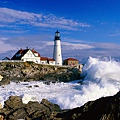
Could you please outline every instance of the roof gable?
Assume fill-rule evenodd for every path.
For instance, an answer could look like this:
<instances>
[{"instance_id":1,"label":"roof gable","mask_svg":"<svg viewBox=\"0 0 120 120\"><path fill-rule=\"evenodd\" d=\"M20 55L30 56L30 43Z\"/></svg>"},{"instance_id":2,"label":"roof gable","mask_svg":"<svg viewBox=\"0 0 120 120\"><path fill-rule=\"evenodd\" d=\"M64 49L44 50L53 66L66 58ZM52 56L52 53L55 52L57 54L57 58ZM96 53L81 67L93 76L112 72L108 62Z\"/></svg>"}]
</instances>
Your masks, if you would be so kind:
<instances>
[{"instance_id":1,"label":"roof gable","mask_svg":"<svg viewBox=\"0 0 120 120\"><path fill-rule=\"evenodd\" d=\"M40 57L40 54L33 49L32 50L27 48L28 49L22 49L18 50L15 54L11 59L12 60L21 60L23 56L24 57L27 53L29 51L36 57Z\"/></svg>"},{"instance_id":2,"label":"roof gable","mask_svg":"<svg viewBox=\"0 0 120 120\"><path fill-rule=\"evenodd\" d=\"M23 49L25 50L21 49L17 51L15 55L10 59L13 60L21 60L21 58L30 50L28 49Z\"/></svg>"},{"instance_id":3,"label":"roof gable","mask_svg":"<svg viewBox=\"0 0 120 120\"><path fill-rule=\"evenodd\" d=\"M36 57L40 57L40 54L36 51L33 49L31 50L34 55L36 56L37 53L38 56Z\"/></svg>"},{"instance_id":4,"label":"roof gable","mask_svg":"<svg viewBox=\"0 0 120 120\"><path fill-rule=\"evenodd\" d=\"M31 54L34 56L35 56L33 52L29 49L22 57L22 58L25 57L23 58L28 57L28 55ZM29 57L33 57L31 56L29 56Z\"/></svg>"}]
</instances>

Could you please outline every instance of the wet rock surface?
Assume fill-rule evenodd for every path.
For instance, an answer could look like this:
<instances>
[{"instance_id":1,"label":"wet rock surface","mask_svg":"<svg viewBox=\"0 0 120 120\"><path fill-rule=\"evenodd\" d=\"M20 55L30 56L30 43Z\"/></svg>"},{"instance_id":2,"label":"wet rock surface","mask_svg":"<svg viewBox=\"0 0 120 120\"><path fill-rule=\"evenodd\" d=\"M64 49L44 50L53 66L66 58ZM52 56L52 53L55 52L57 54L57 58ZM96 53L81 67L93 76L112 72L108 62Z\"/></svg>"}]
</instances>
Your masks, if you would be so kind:
<instances>
[{"instance_id":1,"label":"wet rock surface","mask_svg":"<svg viewBox=\"0 0 120 120\"><path fill-rule=\"evenodd\" d=\"M69 110L61 110L59 106L59 105L54 104L45 99L42 100L41 103L29 101L28 104L23 104L21 98L17 96L12 96L6 101L5 102L4 108L1 108L0 111L0 120L17 120L21 119L26 120L119 120L120 118L120 93L119 91L116 95L108 97L104 97L96 100L94 101L90 101L83 105L84 106L79 107Z\"/></svg>"}]
</instances>

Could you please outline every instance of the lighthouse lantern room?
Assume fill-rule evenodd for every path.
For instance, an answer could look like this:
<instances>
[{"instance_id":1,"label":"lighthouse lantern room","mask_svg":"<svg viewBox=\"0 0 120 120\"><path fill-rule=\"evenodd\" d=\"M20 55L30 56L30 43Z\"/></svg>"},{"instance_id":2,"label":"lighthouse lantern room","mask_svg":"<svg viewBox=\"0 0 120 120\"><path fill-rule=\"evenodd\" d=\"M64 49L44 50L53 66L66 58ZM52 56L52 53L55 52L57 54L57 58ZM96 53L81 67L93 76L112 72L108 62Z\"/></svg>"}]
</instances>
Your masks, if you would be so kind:
<instances>
[{"instance_id":1,"label":"lighthouse lantern room","mask_svg":"<svg viewBox=\"0 0 120 120\"><path fill-rule=\"evenodd\" d=\"M60 32L58 32L58 29L55 33L55 37L56 39L60 39Z\"/></svg>"}]
</instances>

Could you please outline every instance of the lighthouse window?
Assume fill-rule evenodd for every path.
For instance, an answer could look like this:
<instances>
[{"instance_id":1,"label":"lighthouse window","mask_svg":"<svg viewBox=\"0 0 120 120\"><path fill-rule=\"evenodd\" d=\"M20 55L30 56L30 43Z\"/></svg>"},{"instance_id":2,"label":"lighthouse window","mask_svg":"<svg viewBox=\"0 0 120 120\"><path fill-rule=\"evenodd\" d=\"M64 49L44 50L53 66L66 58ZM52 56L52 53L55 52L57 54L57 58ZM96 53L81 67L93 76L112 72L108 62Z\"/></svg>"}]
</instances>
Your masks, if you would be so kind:
<instances>
[{"instance_id":1,"label":"lighthouse window","mask_svg":"<svg viewBox=\"0 0 120 120\"><path fill-rule=\"evenodd\" d=\"M60 57L60 54L59 55Z\"/></svg>"}]
</instances>

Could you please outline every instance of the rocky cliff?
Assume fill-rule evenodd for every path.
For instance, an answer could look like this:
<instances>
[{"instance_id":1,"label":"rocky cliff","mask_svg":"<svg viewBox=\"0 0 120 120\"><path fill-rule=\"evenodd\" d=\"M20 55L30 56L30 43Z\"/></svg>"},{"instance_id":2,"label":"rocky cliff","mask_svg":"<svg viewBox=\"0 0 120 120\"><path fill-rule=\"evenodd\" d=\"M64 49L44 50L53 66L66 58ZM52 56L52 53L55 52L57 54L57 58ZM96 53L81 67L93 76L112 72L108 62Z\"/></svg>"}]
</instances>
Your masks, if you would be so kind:
<instances>
[{"instance_id":1,"label":"rocky cliff","mask_svg":"<svg viewBox=\"0 0 120 120\"><path fill-rule=\"evenodd\" d=\"M88 102L81 107L76 108L69 110L61 110L59 106L59 105L54 104L45 99L42 100L41 103L35 102L31 102L31 101L27 104L23 104L21 98L17 96L11 96L6 102L5 100L4 108L1 108L0 111L0 120L39 120L120 120L120 92L116 94L116 95L108 97L104 97L97 100Z\"/></svg>"},{"instance_id":2,"label":"rocky cliff","mask_svg":"<svg viewBox=\"0 0 120 120\"><path fill-rule=\"evenodd\" d=\"M0 85L4 84L8 84L11 81L19 82L20 81L30 81L41 80L56 81L60 81L67 82L73 80L80 79L80 76L81 68L79 69L73 67L59 66L46 65L36 64L32 62L20 62L22 63L14 62L1 62L0 65Z\"/></svg>"}]
</instances>

